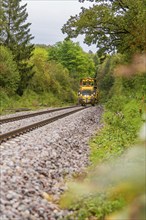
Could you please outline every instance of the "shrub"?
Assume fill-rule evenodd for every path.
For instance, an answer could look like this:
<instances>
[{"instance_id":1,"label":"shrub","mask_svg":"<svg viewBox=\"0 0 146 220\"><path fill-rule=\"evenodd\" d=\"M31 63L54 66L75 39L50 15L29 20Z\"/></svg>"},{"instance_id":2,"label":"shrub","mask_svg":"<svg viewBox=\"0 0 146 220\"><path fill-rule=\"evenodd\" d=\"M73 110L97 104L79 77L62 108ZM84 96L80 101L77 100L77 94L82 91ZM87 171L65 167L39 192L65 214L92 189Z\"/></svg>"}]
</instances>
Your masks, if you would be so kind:
<instances>
[{"instance_id":1,"label":"shrub","mask_svg":"<svg viewBox=\"0 0 146 220\"><path fill-rule=\"evenodd\" d=\"M18 71L16 62L13 60L13 56L10 50L7 48L1 45L0 48L0 70L1 68L0 81L1 87L4 89L7 94L14 94L18 87L18 84L20 80L20 76Z\"/></svg>"}]
</instances>

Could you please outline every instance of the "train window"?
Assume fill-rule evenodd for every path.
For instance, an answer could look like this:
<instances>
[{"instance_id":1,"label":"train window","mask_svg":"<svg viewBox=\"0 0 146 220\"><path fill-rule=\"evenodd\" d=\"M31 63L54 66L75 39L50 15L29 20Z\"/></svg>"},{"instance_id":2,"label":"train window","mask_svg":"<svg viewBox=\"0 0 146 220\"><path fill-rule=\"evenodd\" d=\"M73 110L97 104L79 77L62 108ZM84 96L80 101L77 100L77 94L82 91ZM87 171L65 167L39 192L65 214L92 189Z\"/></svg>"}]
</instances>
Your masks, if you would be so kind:
<instances>
[{"instance_id":1,"label":"train window","mask_svg":"<svg viewBox=\"0 0 146 220\"><path fill-rule=\"evenodd\" d=\"M91 90L85 90L81 91L81 94L84 95L91 95L92 91L91 93Z\"/></svg>"}]
</instances>

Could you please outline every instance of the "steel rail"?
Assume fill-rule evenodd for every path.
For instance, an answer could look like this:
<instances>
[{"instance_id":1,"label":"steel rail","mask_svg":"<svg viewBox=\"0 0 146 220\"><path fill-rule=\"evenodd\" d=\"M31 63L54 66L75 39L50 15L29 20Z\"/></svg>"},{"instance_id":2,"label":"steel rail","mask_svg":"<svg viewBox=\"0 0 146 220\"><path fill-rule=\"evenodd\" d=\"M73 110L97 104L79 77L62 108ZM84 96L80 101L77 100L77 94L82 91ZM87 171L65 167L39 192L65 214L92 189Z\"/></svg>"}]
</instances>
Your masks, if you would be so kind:
<instances>
[{"instance_id":1,"label":"steel rail","mask_svg":"<svg viewBox=\"0 0 146 220\"><path fill-rule=\"evenodd\" d=\"M5 133L1 135L0 136L0 143L4 142L11 138L18 136L21 134L23 134L30 131L43 126L47 124L49 124L57 120L65 117L75 113L84 109L85 109L85 107L81 107L81 108L65 113L51 118L44 120L40 122L35 123L21 128L11 131L7 133Z\"/></svg>"},{"instance_id":2,"label":"steel rail","mask_svg":"<svg viewBox=\"0 0 146 220\"><path fill-rule=\"evenodd\" d=\"M44 114L51 113L57 111L63 110L71 108L74 108L78 106L72 106L70 107L65 107L54 109L44 111L32 113L24 115L18 116L16 116L9 118L0 119L0 124L6 123L19 120L27 118L36 116Z\"/></svg>"}]
</instances>

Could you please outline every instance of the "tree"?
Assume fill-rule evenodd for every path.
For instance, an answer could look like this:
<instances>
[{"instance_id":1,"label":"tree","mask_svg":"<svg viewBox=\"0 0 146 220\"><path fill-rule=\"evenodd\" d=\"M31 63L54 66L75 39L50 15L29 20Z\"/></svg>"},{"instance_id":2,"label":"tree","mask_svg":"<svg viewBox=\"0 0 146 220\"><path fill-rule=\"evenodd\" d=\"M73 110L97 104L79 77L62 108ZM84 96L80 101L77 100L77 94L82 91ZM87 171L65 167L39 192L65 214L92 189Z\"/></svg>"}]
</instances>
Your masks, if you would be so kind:
<instances>
[{"instance_id":1,"label":"tree","mask_svg":"<svg viewBox=\"0 0 146 220\"><path fill-rule=\"evenodd\" d=\"M27 19L28 15L26 11L26 5L28 4L22 5L20 4L22 0L2 0L1 9L2 14L1 19L2 26L0 30L1 32L0 44L5 46L9 48L12 52L14 56L14 60L16 61L20 75L21 78L18 90L18 94L22 95L23 91L27 86L28 82L32 75L31 70L32 70L32 66L28 66L28 61L34 48L34 45L29 42L33 39L32 34L28 33L30 32L30 23L25 23L26 19Z\"/></svg>"},{"instance_id":2,"label":"tree","mask_svg":"<svg viewBox=\"0 0 146 220\"><path fill-rule=\"evenodd\" d=\"M43 94L45 93L52 94L57 98L58 98L63 101L71 102L75 101L75 95L77 92L76 84L74 80L69 76L69 72L66 67L65 69L62 64L55 61L54 60L48 61L48 49L43 47L36 47L34 51L33 55L30 60L31 63L34 64L35 73L32 78L29 84L28 89L32 90L38 94Z\"/></svg>"},{"instance_id":3,"label":"tree","mask_svg":"<svg viewBox=\"0 0 146 220\"><path fill-rule=\"evenodd\" d=\"M111 94L111 90L113 86L115 83L116 75L115 77L114 71L115 67L119 64L125 63L124 62L125 57L123 55L119 54L115 54L113 55L107 55L107 56L102 64L100 64L98 68L97 81L98 87L100 91L100 94L101 98L104 98L104 100L108 100Z\"/></svg>"},{"instance_id":4,"label":"tree","mask_svg":"<svg viewBox=\"0 0 146 220\"><path fill-rule=\"evenodd\" d=\"M91 1L95 1L94 5L88 9L82 7L82 10L79 15L71 16L67 23L62 27L62 32L68 35L67 39L76 37L80 34L85 34L85 41L88 45L93 44L97 44L98 51L99 55L103 55L103 53L107 53L117 51L120 53L124 53L126 52L132 54L136 52L142 52L146 51L146 18L145 20L146 12L145 8L146 6L146 0L88 0ZM84 0L80 0L80 2L84 2Z\"/></svg>"},{"instance_id":5,"label":"tree","mask_svg":"<svg viewBox=\"0 0 146 220\"><path fill-rule=\"evenodd\" d=\"M0 70L1 68L0 81L1 89L4 91L9 95L12 94L10 95L14 94L18 87L19 82L20 78L19 73L18 71L16 62L13 60L13 56L11 51L7 48L3 46L0 46Z\"/></svg>"},{"instance_id":6,"label":"tree","mask_svg":"<svg viewBox=\"0 0 146 220\"><path fill-rule=\"evenodd\" d=\"M77 79L87 76L94 76L95 74L95 67L92 54L85 53L78 43L75 43L69 40L65 40L67 41L60 42L58 43L53 47L49 49L49 60L54 60L61 64L70 71L70 76L74 78L79 78Z\"/></svg>"},{"instance_id":7,"label":"tree","mask_svg":"<svg viewBox=\"0 0 146 220\"><path fill-rule=\"evenodd\" d=\"M29 88L39 94L50 91L51 78L49 74L49 66L47 61L48 55L47 50L44 48L40 47L36 47L33 53L33 55L30 60L31 64L35 65L34 66L35 73L29 83L28 89Z\"/></svg>"}]
</instances>

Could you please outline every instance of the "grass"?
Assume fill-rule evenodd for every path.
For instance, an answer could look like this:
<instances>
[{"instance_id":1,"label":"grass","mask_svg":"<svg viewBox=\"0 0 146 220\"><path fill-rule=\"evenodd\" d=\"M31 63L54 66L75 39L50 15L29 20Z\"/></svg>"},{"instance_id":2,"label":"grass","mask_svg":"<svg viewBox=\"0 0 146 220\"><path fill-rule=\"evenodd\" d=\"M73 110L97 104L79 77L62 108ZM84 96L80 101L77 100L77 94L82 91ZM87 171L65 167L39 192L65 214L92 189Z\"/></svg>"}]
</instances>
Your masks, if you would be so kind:
<instances>
[{"instance_id":1,"label":"grass","mask_svg":"<svg viewBox=\"0 0 146 220\"><path fill-rule=\"evenodd\" d=\"M121 155L125 150L127 148L133 144L136 139L139 130L142 124L142 121L141 116L139 112L139 103L135 100L131 100L131 101L125 104L121 112L106 110L103 117L103 118L105 126L103 128L97 135L90 140L91 152L90 158L93 165L99 163L99 162L108 161L113 159Z\"/></svg>"},{"instance_id":2,"label":"grass","mask_svg":"<svg viewBox=\"0 0 146 220\"><path fill-rule=\"evenodd\" d=\"M18 96L13 96L9 97L5 94L1 94L0 113L1 114L7 114L15 112L16 109L26 109L35 110L44 108L49 107L56 107L67 106L72 104L74 103L69 103L68 101L64 101L63 98L58 97L52 93L47 93L37 94L31 91L26 91L23 95L22 97Z\"/></svg>"}]
</instances>

